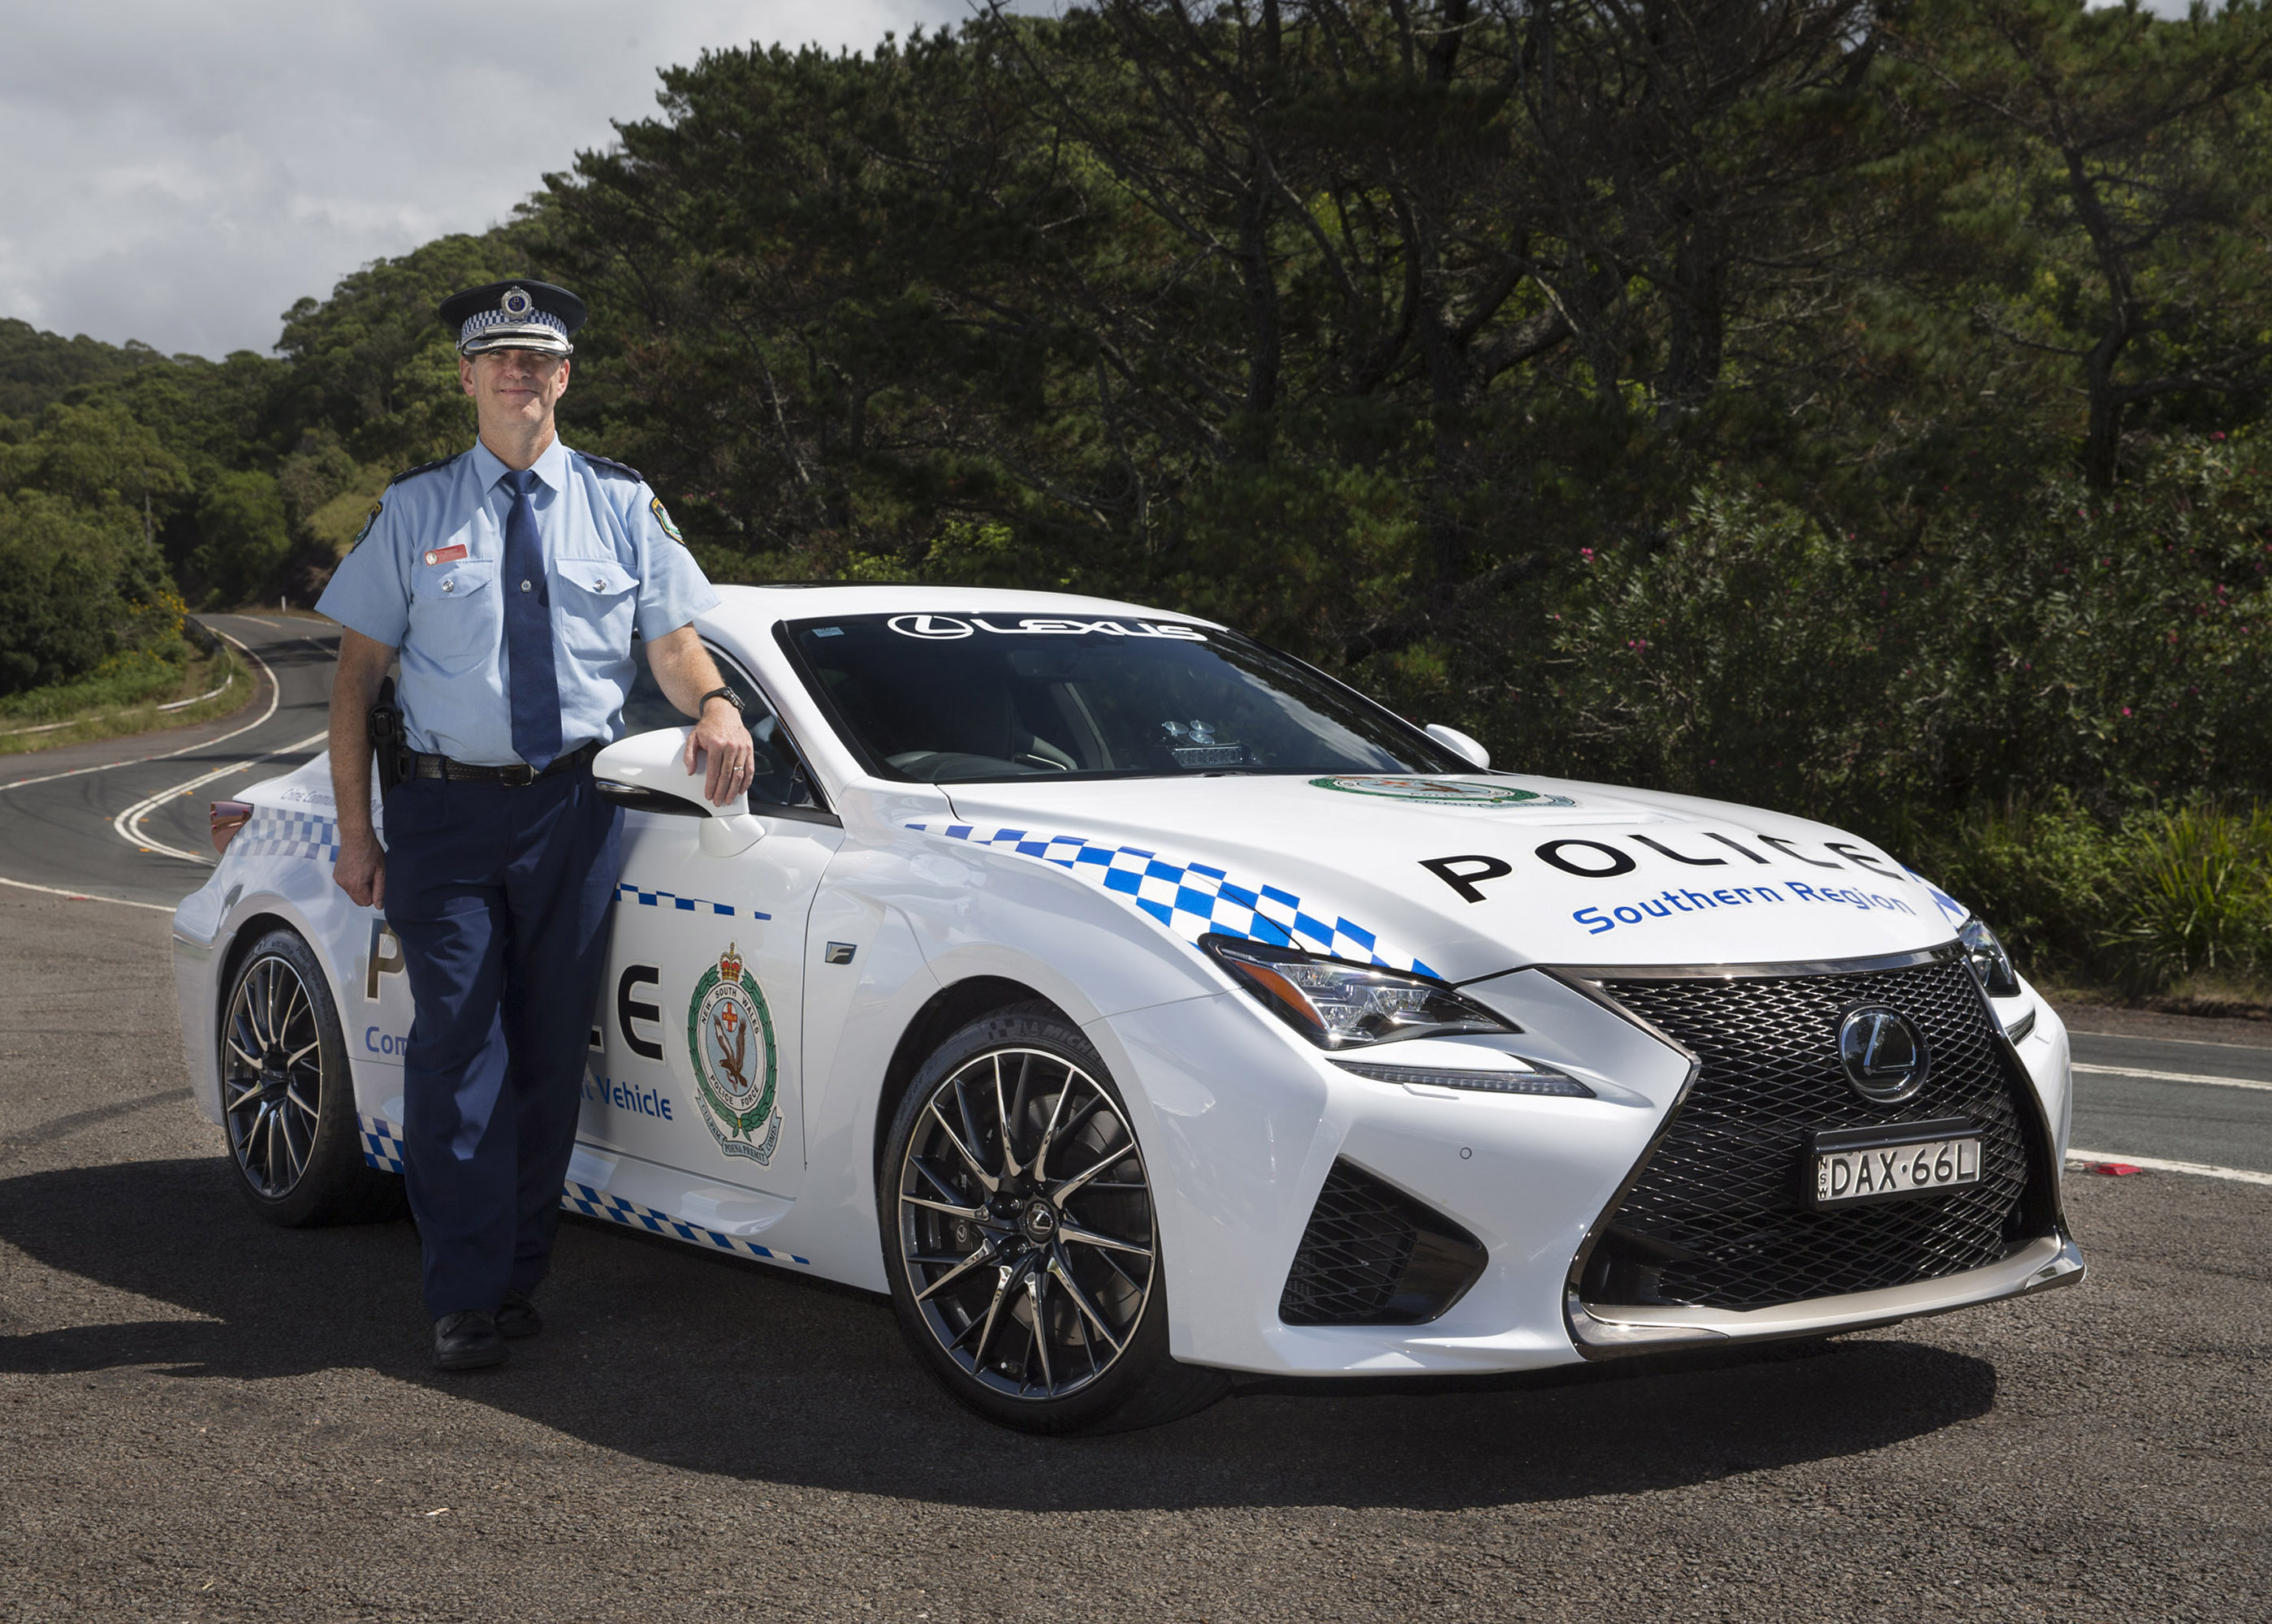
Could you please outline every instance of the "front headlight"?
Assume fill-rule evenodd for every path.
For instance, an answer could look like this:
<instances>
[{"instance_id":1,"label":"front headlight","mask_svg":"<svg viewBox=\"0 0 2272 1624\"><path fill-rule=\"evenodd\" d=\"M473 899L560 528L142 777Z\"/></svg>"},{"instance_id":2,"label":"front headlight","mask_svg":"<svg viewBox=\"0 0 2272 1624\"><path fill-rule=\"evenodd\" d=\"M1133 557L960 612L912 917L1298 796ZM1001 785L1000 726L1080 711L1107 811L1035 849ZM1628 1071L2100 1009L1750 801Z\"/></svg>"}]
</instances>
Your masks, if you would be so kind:
<instances>
[{"instance_id":1,"label":"front headlight","mask_svg":"<svg viewBox=\"0 0 2272 1624\"><path fill-rule=\"evenodd\" d=\"M2019 994L2022 986L2010 957L1992 930L1977 917L1969 918L1960 928L1958 936L1969 966L1985 991L1992 997L2011 997Z\"/></svg>"},{"instance_id":2,"label":"front headlight","mask_svg":"<svg viewBox=\"0 0 2272 1624\"><path fill-rule=\"evenodd\" d=\"M1321 1048L1341 1050L1416 1037L1519 1032L1521 1029L1444 984L1424 977L1355 963L1251 940L1211 934L1200 942L1245 991Z\"/></svg>"}]
</instances>

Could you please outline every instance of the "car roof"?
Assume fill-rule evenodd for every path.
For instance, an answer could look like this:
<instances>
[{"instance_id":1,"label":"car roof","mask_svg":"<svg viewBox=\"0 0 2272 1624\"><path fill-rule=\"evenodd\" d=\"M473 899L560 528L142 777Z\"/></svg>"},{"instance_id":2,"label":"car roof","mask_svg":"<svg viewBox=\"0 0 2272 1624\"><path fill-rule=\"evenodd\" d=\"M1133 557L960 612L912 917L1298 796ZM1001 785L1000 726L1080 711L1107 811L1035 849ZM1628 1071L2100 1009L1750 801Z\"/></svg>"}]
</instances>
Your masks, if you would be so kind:
<instances>
[{"instance_id":1,"label":"car roof","mask_svg":"<svg viewBox=\"0 0 2272 1624\"><path fill-rule=\"evenodd\" d=\"M1164 620L1215 627L1218 624L1185 613L1077 594L951 586L825 582L719 586L722 611L738 619L753 614L766 622L856 615L908 613L1065 615Z\"/></svg>"}]
</instances>

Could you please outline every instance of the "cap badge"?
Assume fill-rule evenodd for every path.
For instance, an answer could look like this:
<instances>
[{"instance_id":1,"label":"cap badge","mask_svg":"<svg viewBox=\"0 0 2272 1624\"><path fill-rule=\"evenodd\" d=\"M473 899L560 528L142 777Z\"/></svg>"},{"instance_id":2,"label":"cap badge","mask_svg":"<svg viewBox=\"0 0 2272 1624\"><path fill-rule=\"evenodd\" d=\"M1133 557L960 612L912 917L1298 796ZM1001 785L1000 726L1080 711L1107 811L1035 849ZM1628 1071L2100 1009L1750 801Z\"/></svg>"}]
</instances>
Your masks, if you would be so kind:
<instances>
[{"instance_id":1,"label":"cap badge","mask_svg":"<svg viewBox=\"0 0 2272 1624\"><path fill-rule=\"evenodd\" d=\"M499 308L505 316L515 321L526 320L534 308L534 297L526 290L517 285L507 289L500 300Z\"/></svg>"}]
</instances>

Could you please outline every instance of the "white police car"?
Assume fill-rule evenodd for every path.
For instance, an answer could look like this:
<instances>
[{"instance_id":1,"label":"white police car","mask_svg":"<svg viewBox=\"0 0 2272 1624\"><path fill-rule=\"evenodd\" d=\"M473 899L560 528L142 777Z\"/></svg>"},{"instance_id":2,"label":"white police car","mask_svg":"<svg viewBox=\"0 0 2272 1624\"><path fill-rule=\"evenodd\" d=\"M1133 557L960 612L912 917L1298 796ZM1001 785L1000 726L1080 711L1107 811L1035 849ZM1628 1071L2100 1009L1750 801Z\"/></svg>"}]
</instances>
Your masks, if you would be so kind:
<instances>
[{"instance_id":1,"label":"white police car","mask_svg":"<svg viewBox=\"0 0 2272 1624\"><path fill-rule=\"evenodd\" d=\"M746 803L714 814L676 765L684 726L646 681L595 770L629 810L611 961L593 1022L579 1139L563 1203L578 1212L892 1295L911 1343L951 1392L993 1419L1043 1432L1140 1424L1202 1404L1239 1372L1291 1376L1476 1374L1872 1327L2073 1282L2082 1269L2058 1205L2070 1096L2066 1037L1984 926L1886 853L1828 827L1718 803L1490 771L1484 750L1451 729L1415 727L1319 673L1219 626L1122 603L1010 591L832 587L730 589L699 627L750 706L760 773ZM392 938L331 883L336 834L325 761L258 787L213 877L175 917L186 1043L201 1108L226 1128L247 1198L279 1223L333 1221L385 1210L393 1193L410 998Z\"/></svg>"}]
</instances>

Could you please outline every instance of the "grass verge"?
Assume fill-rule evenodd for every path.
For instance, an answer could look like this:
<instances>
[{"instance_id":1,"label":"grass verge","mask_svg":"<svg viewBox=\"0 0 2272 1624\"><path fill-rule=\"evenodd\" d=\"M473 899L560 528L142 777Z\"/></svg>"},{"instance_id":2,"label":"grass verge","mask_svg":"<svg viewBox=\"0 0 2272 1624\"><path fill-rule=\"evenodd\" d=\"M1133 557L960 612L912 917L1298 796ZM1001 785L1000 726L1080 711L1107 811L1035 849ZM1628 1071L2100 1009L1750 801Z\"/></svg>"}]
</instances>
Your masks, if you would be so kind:
<instances>
[{"instance_id":1,"label":"grass verge","mask_svg":"<svg viewBox=\"0 0 2272 1624\"><path fill-rule=\"evenodd\" d=\"M152 657L123 658L78 681L11 696L0 702L0 756L26 753L64 745L197 723L229 715L250 702L258 679L244 661L225 647L216 655L195 655L180 666Z\"/></svg>"}]
</instances>

